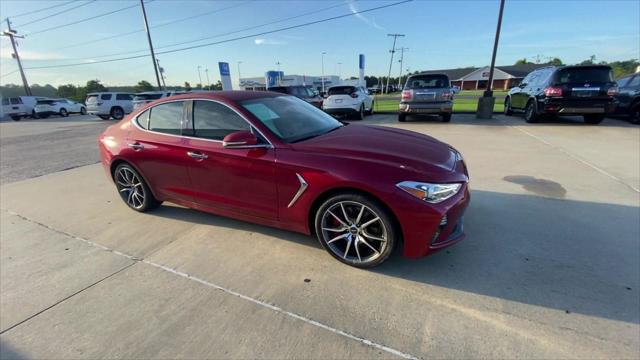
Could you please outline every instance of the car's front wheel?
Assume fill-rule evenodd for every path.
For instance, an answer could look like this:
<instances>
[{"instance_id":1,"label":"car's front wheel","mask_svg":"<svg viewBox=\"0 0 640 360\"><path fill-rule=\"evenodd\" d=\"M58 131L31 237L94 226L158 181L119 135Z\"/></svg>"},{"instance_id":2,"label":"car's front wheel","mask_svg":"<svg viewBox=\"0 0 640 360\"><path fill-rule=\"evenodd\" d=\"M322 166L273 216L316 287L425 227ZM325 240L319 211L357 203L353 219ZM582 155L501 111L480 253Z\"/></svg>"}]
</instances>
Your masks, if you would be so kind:
<instances>
[{"instance_id":1,"label":"car's front wheel","mask_svg":"<svg viewBox=\"0 0 640 360\"><path fill-rule=\"evenodd\" d=\"M367 111L367 115L372 115L374 112L374 107L375 103L376 102L372 101L370 109Z\"/></svg>"},{"instance_id":2,"label":"car's front wheel","mask_svg":"<svg viewBox=\"0 0 640 360\"><path fill-rule=\"evenodd\" d=\"M113 175L116 187L122 200L132 209L140 212L144 212L155 208L161 204L152 194L147 184L139 173L129 165L124 163L117 166Z\"/></svg>"},{"instance_id":3,"label":"car's front wheel","mask_svg":"<svg viewBox=\"0 0 640 360\"><path fill-rule=\"evenodd\" d=\"M12 115L10 116L13 121L20 121L21 119L21 117L17 115Z\"/></svg>"},{"instance_id":4,"label":"car's front wheel","mask_svg":"<svg viewBox=\"0 0 640 360\"><path fill-rule=\"evenodd\" d=\"M640 124L640 104L636 104L636 105L632 107L629 113L630 118L629 121L633 124Z\"/></svg>"},{"instance_id":5,"label":"car's front wheel","mask_svg":"<svg viewBox=\"0 0 640 360\"><path fill-rule=\"evenodd\" d=\"M120 107L115 107L111 109L111 111L110 115L116 120L122 120L124 117L124 110Z\"/></svg>"},{"instance_id":6,"label":"car's front wheel","mask_svg":"<svg viewBox=\"0 0 640 360\"><path fill-rule=\"evenodd\" d=\"M111 116L109 115L99 115L97 116L103 120L109 120Z\"/></svg>"},{"instance_id":7,"label":"car's front wheel","mask_svg":"<svg viewBox=\"0 0 640 360\"><path fill-rule=\"evenodd\" d=\"M62 117L67 117L69 115L67 110L65 108L61 108L59 112L59 115Z\"/></svg>"},{"instance_id":8,"label":"car's front wheel","mask_svg":"<svg viewBox=\"0 0 640 360\"><path fill-rule=\"evenodd\" d=\"M510 116L513 114L513 110L511 105L511 101L510 97L508 97L505 99L504 106L504 115Z\"/></svg>"},{"instance_id":9,"label":"car's front wheel","mask_svg":"<svg viewBox=\"0 0 640 360\"><path fill-rule=\"evenodd\" d=\"M87 111L85 107L81 107L80 112L81 115L86 115L87 113Z\"/></svg>"},{"instance_id":10,"label":"car's front wheel","mask_svg":"<svg viewBox=\"0 0 640 360\"><path fill-rule=\"evenodd\" d=\"M315 232L322 246L334 257L344 263L355 267L364 268L374 267L382 263L390 256L397 241L397 236L391 216L386 209L377 202L365 196L358 194L341 194L330 198L323 203L318 210L315 217Z\"/></svg>"},{"instance_id":11,"label":"car's front wheel","mask_svg":"<svg viewBox=\"0 0 640 360\"><path fill-rule=\"evenodd\" d=\"M536 109L536 105L534 101L529 101L527 104L525 111L525 121L528 123L533 123L537 122L538 118L537 110Z\"/></svg>"}]
</instances>

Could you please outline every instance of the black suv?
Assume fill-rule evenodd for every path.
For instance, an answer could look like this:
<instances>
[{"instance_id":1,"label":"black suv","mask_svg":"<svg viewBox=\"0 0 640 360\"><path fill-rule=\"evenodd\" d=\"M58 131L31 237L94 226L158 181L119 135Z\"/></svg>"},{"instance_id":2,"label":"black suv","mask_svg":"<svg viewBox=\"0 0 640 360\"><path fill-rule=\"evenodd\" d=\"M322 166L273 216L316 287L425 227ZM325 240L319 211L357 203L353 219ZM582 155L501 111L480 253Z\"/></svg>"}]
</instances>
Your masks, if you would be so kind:
<instances>
[{"instance_id":1,"label":"black suv","mask_svg":"<svg viewBox=\"0 0 640 360\"><path fill-rule=\"evenodd\" d=\"M574 115L582 115L587 124L597 124L601 122L607 113L612 112L614 105L613 98L618 92L617 84L613 79L612 69L608 66L602 65L590 65L588 66L565 66L557 67L553 66L537 69L527 75L519 86L513 88L508 92L504 105L504 113L509 116L516 110L524 110L525 120L530 123L535 122L543 116Z\"/></svg>"},{"instance_id":2,"label":"black suv","mask_svg":"<svg viewBox=\"0 0 640 360\"><path fill-rule=\"evenodd\" d=\"M636 74L628 76L618 80L619 87L619 93L616 97L616 113L630 116L630 122L636 124L640 124L640 73L636 73Z\"/></svg>"},{"instance_id":3,"label":"black suv","mask_svg":"<svg viewBox=\"0 0 640 360\"><path fill-rule=\"evenodd\" d=\"M297 85L295 86L277 86L268 88L268 91L278 92L280 93L292 95L301 99L313 105L318 108L322 107L323 98L316 93L310 88L305 86Z\"/></svg>"}]
</instances>

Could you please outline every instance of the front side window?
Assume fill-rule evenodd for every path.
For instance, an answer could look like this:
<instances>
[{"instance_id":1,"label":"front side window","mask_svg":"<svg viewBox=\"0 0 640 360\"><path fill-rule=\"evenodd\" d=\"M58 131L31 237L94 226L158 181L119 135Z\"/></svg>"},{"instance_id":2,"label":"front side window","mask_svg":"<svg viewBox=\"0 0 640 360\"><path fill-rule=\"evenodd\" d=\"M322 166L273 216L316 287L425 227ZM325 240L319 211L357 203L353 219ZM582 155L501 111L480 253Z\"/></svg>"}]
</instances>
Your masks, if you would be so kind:
<instances>
[{"instance_id":1,"label":"front side window","mask_svg":"<svg viewBox=\"0 0 640 360\"><path fill-rule=\"evenodd\" d=\"M291 143L318 136L343 126L340 122L321 110L298 98L286 96L278 96L253 99L240 102L241 106L250 112L272 132L272 133L285 142Z\"/></svg>"},{"instance_id":2,"label":"front side window","mask_svg":"<svg viewBox=\"0 0 640 360\"><path fill-rule=\"evenodd\" d=\"M183 113L183 101L177 102L163 103L152 108L149 116L148 129L157 132L175 135L180 135L181 133Z\"/></svg>"},{"instance_id":3,"label":"front side window","mask_svg":"<svg viewBox=\"0 0 640 360\"><path fill-rule=\"evenodd\" d=\"M201 138L216 140L223 140L225 136L231 133L244 130L249 132L250 126L243 118L230 108L222 104L211 101L199 101L197 100L193 102L193 128L194 136Z\"/></svg>"},{"instance_id":4,"label":"front side window","mask_svg":"<svg viewBox=\"0 0 640 360\"><path fill-rule=\"evenodd\" d=\"M111 100L112 94L102 94L100 98L102 99L100 100Z\"/></svg>"}]
</instances>

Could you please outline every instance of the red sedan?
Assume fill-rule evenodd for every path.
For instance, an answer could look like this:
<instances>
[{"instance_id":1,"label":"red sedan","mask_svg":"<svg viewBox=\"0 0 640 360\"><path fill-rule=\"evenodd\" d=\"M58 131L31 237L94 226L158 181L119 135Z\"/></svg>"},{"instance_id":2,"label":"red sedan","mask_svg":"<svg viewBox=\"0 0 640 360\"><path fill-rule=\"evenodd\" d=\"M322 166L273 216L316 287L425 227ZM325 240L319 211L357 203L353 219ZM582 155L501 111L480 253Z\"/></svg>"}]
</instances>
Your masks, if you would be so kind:
<instances>
[{"instance_id":1,"label":"red sedan","mask_svg":"<svg viewBox=\"0 0 640 360\"><path fill-rule=\"evenodd\" d=\"M464 237L462 217L469 202L468 173L461 155L455 149L429 136L394 128L341 123L322 111L295 97L275 93L242 91L188 94L164 98L147 105L106 130L98 139L102 162L124 202L132 209L142 212L150 210L167 201L203 211L316 236L324 248L338 260L355 267L370 267L380 264L399 246L406 257L417 258L455 243Z\"/></svg>"}]
</instances>

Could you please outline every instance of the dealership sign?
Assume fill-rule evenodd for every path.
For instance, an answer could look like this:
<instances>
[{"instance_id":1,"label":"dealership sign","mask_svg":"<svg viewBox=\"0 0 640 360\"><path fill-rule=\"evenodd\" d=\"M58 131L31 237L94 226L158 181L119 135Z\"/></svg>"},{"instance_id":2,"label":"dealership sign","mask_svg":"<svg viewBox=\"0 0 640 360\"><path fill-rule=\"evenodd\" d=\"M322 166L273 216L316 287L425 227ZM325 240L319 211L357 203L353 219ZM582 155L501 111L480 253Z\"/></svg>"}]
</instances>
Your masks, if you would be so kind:
<instances>
[{"instance_id":1,"label":"dealership sign","mask_svg":"<svg viewBox=\"0 0 640 360\"><path fill-rule=\"evenodd\" d=\"M225 62L220 62L218 64L219 66L219 70L221 79L222 87L223 90L233 90L231 81L230 74L229 64Z\"/></svg>"}]
</instances>

